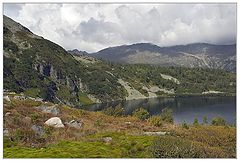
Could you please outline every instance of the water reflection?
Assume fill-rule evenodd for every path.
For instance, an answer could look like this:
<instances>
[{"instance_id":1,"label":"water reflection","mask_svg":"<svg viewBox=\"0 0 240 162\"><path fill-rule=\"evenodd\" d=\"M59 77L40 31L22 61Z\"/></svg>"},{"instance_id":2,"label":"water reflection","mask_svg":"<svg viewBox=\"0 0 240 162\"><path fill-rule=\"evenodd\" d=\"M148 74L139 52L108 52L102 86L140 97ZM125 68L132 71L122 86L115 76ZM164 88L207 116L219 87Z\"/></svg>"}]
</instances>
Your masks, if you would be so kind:
<instances>
[{"instance_id":1,"label":"water reflection","mask_svg":"<svg viewBox=\"0 0 240 162\"><path fill-rule=\"evenodd\" d=\"M123 106L126 114L131 114L136 108L143 107L149 111L151 115L155 115L160 114L163 109L167 107L173 109L174 119L175 123L180 123L184 121L184 120L189 123L193 122L194 118L198 118L201 123L203 117L207 115L209 123L213 117L220 116L224 118L227 122L232 124L236 123L236 97L186 97L184 98L157 98L137 100L125 101L117 101L109 103L93 104L83 108L92 111L99 111L109 107L114 107L119 104Z\"/></svg>"}]
</instances>

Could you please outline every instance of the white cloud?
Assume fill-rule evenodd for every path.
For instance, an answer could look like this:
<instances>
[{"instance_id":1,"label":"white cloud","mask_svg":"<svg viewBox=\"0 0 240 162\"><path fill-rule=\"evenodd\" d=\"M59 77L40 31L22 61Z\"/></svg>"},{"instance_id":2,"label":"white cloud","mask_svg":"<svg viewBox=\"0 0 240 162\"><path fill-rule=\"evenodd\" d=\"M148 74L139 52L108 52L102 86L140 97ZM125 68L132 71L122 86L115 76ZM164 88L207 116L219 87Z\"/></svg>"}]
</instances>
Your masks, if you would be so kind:
<instances>
[{"instance_id":1,"label":"white cloud","mask_svg":"<svg viewBox=\"0 0 240 162\"><path fill-rule=\"evenodd\" d=\"M235 43L236 39L236 4L137 4L60 4L4 4L4 13L27 27L35 33L53 41L61 45L67 49L72 49L76 48L92 52L111 46L143 42L150 42L162 46L166 46L202 42L218 44L226 44Z\"/></svg>"}]
</instances>

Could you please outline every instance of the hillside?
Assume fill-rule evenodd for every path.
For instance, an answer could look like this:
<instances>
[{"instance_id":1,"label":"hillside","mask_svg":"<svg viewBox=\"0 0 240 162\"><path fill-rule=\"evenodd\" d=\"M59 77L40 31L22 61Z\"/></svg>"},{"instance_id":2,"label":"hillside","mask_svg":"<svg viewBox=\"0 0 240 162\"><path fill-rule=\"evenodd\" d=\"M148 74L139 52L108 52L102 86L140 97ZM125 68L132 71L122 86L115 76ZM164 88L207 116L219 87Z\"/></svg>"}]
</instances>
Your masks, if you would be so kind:
<instances>
[{"instance_id":1,"label":"hillside","mask_svg":"<svg viewBox=\"0 0 240 162\"><path fill-rule=\"evenodd\" d=\"M31 95L40 97L47 100L55 102L61 102L69 104L76 104L83 101L80 100L89 101L90 95L93 101L94 100L96 92L101 92L96 94L103 101L109 101L123 98L123 89L116 79L111 77L111 76L101 69L101 65L91 66L75 59L73 55L69 55L63 48L52 42L41 37L35 35L26 28L15 22L8 17L4 16L4 72L4 89L17 92L23 92Z\"/></svg>"},{"instance_id":2,"label":"hillside","mask_svg":"<svg viewBox=\"0 0 240 162\"><path fill-rule=\"evenodd\" d=\"M194 95L236 95L236 74L222 70L195 68L173 67L162 67L150 65L134 64L119 64L96 59L84 54L70 54L60 46L52 42L34 34L27 28L9 18L4 15L3 22L3 36L4 80L4 90L19 93L23 93L26 95L37 98L42 98L43 100L70 105L78 105L90 104L98 102L110 102L115 100L136 99L163 96Z\"/></svg>"},{"instance_id":3,"label":"hillside","mask_svg":"<svg viewBox=\"0 0 240 162\"><path fill-rule=\"evenodd\" d=\"M31 97L18 94L8 93L4 93L3 128L4 135L3 140L4 158L100 158L236 158L236 127L212 122L211 126L205 123L185 124L180 125L174 124L174 120L170 122L165 119L171 119L171 114L166 118L162 118L164 113L159 114L161 118L154 116L148 118L138 118L143 116L124 116L120 110L124 110L119 106L116 108L111 108L107 111L95 112L86 111L61 104L55 104L48 102L37 101Z\"/></svg>"},{"instance_id":4,"label":"hillside","mask_svg":"<svg viewBox=\"0 0 240 162\"><path fill-rule=\"evenodd\" d=\"M236 44L230 45L216 45L204 43L197 43L193 44L183 45L164 47L160 47L156 45L148 43L138 43L136 44L119 46L107 48L95 53L88 55L98 58L115 62L135 64L150 64L164 66L178 66L191 67L189 68L196 67L209 68L218 69L222 69L230 71L236 71Z\"/></svg>"}]
</instances>

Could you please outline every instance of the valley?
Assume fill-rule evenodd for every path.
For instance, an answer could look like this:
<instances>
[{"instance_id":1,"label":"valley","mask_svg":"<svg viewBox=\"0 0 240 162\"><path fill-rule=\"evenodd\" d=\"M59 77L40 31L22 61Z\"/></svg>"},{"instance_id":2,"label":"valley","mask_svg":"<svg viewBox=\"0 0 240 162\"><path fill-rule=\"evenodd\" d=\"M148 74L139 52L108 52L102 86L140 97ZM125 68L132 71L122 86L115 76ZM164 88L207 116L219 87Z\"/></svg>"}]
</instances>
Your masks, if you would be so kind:
<instances>
[{"instance_id":1,"label":"valley","mask_svg":"<svg viewBox=\"0 0 240 162\"><path fill-rule=\"evenodd\" d=\"M92 53L76 50L67 50L53 42L35 34L25 27L4 15L3 22L3 132L4 158L113 158L236 158L236 124L234 123L236 114L235 108L236 86L236 45L215 45L203 43L166 47L161 47L148 43L139 43L106 48L97 52ZM177 111L182 116L181 120L175 117ZM223 114L225 118L217 114ZM207 118L206 114L212 117Z\"/></svg>"}]
</instances>

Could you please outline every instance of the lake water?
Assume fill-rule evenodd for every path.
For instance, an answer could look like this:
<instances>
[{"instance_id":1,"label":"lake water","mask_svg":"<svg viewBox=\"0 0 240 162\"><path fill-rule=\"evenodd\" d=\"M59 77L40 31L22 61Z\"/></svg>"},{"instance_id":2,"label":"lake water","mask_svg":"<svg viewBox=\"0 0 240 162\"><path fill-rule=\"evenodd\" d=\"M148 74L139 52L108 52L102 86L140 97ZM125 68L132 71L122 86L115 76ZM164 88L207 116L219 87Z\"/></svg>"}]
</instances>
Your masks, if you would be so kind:
<instances>
[{"instance_id":1,"label":"lake water","mask_svg":"<svg viewBox=\"0 0 240 162\"><path fill-rule=\"evenodd\" d=\"M236 97L182 97L180 98L156 98L136 100L126 101L117 101L109 103L105 103L97 104L90 105L83 108L92 111L98 111L102 110L111 106L114 107L120 103L121 103L124 108L125 114L131 114L136 108L143 107L149 111L151 115L156 115L161 113L162 109L167 108L167 107L173 110L174 122L177 123L182 123L184 120L188 123L192 123L195 118L198 118L199 122L201 123L204 116L207 116L209 124L213 118L217 116L223 117L229 124L236 124Z\"/></svg>"}]
</instances>

